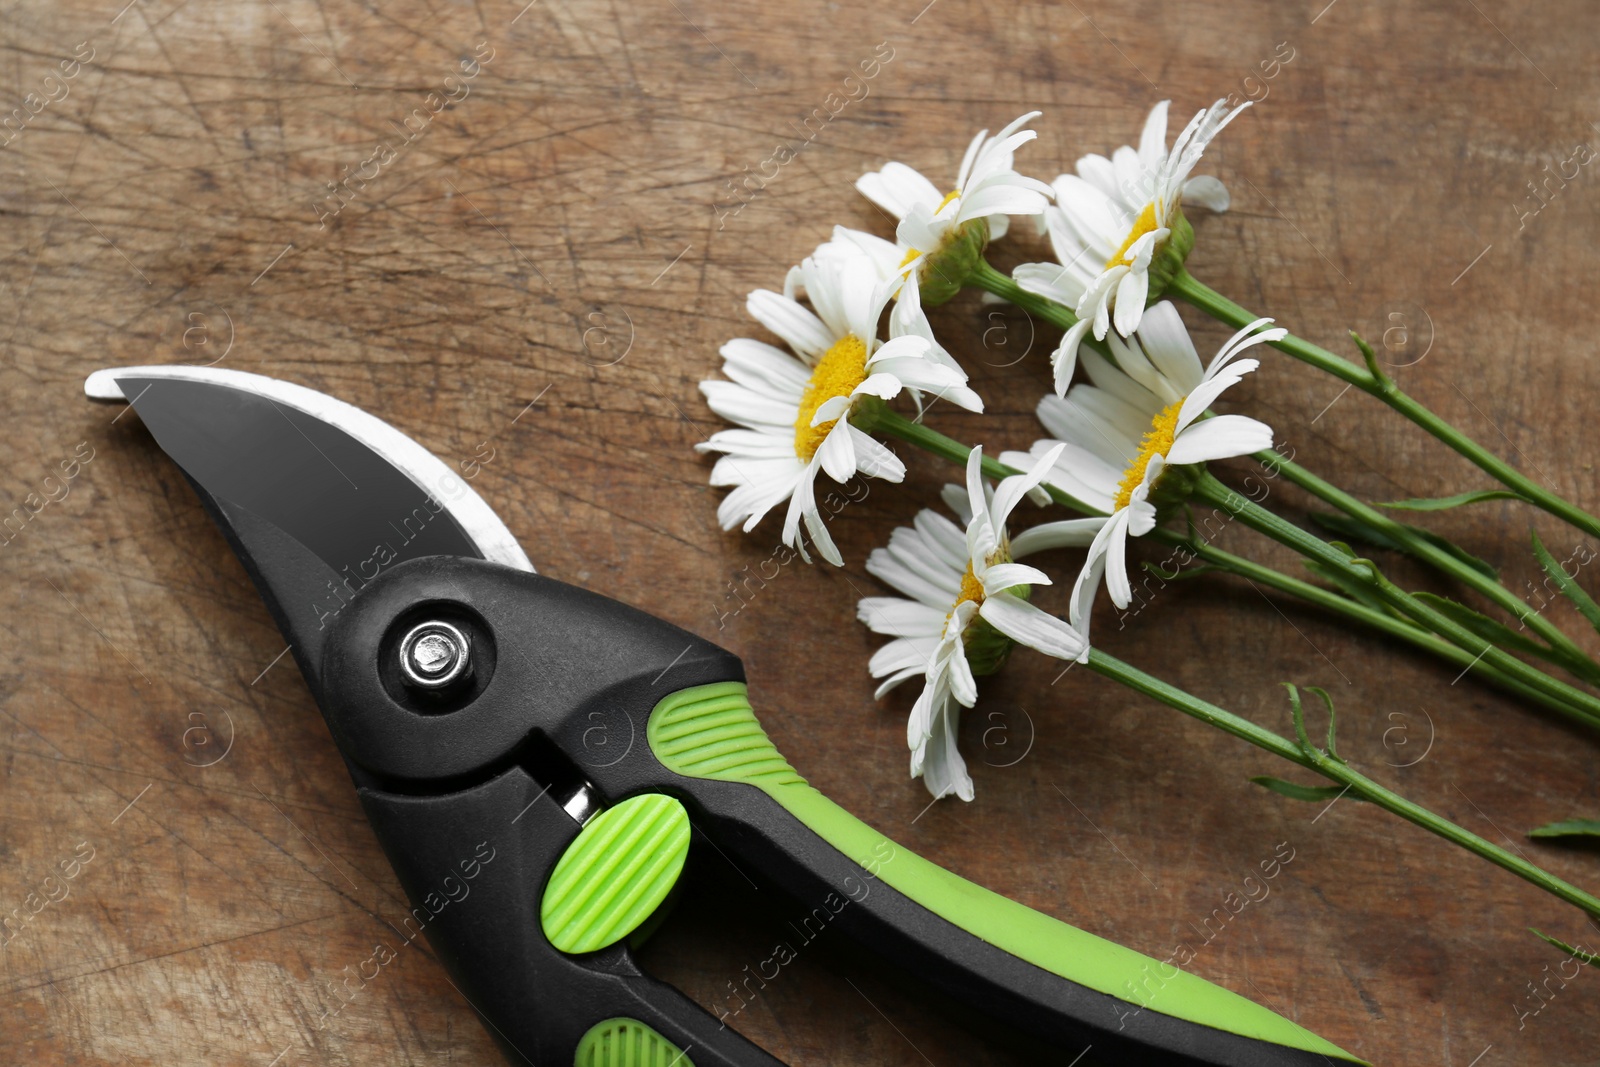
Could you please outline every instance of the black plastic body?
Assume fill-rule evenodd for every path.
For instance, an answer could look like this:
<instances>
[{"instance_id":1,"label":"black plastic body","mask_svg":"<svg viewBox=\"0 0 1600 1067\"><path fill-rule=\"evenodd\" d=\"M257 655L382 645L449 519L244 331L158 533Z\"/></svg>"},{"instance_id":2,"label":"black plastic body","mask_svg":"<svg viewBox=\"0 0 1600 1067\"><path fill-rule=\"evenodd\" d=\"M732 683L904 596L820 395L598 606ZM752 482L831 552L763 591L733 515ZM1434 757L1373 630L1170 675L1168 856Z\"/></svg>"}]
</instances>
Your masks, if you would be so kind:
<instances>
[{"instance_id":1,"label":"black plastic body","mask_svg":"<svg viewBox=\"0 0 1600 1067\"><path fill-rule=\"evenodd\" d=\"M555 863L581 827L558 803L575 784L585 783L608 805L643 792L668 793L684 802L696 833L708 837L741 868L809 910L845 898L831 925L1004 1024L1058 1045L1065 1063L1092 1044L1095 1058L1125 1064L1205 1064L1241 1067L1326 1063L1326 1058L1161 1015L1062 978L982 941L870 875L754 785L681 777L658 762L645 738L648 717L661 698L689 686L744 679L738 658L709 642L617 601L553 580L468 558L432 557L401 563L375 581L339 616L320 652L322 709L348 763L373 826L415 908L409 934L424 932L508 1055L546 1067L569 1067L576 1042L592 1024L613 1016L629 1016L655 1028L700 1067L770 1067L777 1062L677 991L642 974L622 945L587 956L565 956L544 940L538 902ZM442 613L473 630L475 652L488 656L468 692L430 704L398 689L386 662L394 633L422 617ZM469 897L434 910L480 843L496 855L473 879Z\"/></svg>"}]
</instances>

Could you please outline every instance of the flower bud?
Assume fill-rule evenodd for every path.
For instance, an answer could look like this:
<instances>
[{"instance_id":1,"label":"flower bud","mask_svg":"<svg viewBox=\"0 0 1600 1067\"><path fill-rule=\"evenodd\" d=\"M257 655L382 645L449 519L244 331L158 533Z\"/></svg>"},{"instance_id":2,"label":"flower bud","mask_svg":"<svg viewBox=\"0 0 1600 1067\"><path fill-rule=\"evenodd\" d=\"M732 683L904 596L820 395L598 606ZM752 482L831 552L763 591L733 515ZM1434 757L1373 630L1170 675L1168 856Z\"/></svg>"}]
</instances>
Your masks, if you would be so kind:
<instances>
[{"instance_id":1,"label":"flower bud","mask_svg":"<svg viewBox=\"0 0 1600 1067\"><path fill-rule=\"evenodd\" d=\"M1168 224L1169 235L1154 251L1148 268L1149 284L1146 307L1152 306L1162 298L1172 281L1183 268L1186 260L1194 245L1195 236L1191 225L1180 208L1176 208Z\"/></svg>"},{"instance_id":2,"label":"flower bud","mask_svg":"<svg viewBox=\"0 0 1600 1067\"><path fill-rule=\"evenodd\" d=\"M981 261L989 238L987 220L980 217L969 220L948 234L940 247L927 253L918 269L919 293L923 307L933 307L945 303L958 293Z\"/></svg>"}]
</instances>

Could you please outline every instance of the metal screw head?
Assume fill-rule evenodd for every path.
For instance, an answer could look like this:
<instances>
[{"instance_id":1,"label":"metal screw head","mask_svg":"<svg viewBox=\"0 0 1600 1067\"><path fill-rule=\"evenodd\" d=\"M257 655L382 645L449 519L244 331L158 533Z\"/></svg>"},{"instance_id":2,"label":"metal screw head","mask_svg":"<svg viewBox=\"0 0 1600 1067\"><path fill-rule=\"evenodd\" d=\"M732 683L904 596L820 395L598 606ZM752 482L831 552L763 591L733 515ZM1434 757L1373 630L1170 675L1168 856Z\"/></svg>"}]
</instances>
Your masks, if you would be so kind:
<instances>
[{"instance_id":1,"label":"metal screw head","mask_svg":"<svg viewBox=\"0 0 1600 1067\"><path fill-rule=\"evenodd\" d=\"M470 641L462 631L453 625L442 621L427 621L412 628L401 641L399 652L401 671L407 683L420 688L437 689L447 686L466 676L470 668Z\"/></svg>"}]
</instances>

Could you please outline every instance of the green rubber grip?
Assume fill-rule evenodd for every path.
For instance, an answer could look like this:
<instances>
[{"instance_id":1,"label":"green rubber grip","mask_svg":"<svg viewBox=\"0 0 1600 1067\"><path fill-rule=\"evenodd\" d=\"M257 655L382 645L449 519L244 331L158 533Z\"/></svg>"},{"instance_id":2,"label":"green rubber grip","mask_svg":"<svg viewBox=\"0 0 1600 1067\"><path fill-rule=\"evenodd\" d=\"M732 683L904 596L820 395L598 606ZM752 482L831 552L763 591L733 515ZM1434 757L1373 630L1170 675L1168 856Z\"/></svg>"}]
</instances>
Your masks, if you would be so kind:
<instances>
[{"instance_id":1,"label":"green rubber grip","mask_svg":"<svg viewBox=\"0 0 1600 1067\"><path fill-rule=\"evenodd\" d=\"M685 689L663 699L653 710L647 728L648 743L659 761L672 771L690 777L749 783L763 790L788 812L847 857L908 898L979 939L1065 979L1156 1012L1243 1036L1355 1063L1363 1062L1291 1021L1217 985L1045 915L966 880L893 843L810 786L776 750L750 708L745 683L724 682Z\"/></svg>"},{"instance_id":2,"label":"green rubber grip","mask_svg":"<svg viewBox=\"0 0 1600 1067\"><path fill-rule=\"evenodd\" d=\"M667 898L681 872L691 839L688 816L679 800L658 794L643 794L628 799L594 817L567 848L552 873L541 900L541 923L548 941L560 951L577 954L596 951L628 936L645 923Z\"/></svg>"},{"instance_id":3,"label":"green rubber grip","mask_svg":"<svg viewBox=\"0 0 1600 1067\"><path fill-rule=\"evenodd\" d=\"M575 1050L574 1067L695 1067L687 1054L652 1028L636 1020L620 1017L601 1021L584 1034Z\"/></svg>"}]
</instances>

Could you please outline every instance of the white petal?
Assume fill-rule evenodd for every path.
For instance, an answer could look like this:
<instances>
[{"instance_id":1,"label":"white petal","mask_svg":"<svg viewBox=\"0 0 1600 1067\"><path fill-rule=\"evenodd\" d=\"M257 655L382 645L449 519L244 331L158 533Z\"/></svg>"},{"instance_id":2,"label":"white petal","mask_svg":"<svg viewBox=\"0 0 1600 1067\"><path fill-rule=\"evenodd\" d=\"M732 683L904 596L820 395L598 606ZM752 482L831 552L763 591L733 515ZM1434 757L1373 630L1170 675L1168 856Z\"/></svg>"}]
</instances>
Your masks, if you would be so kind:
<instances>
[{"instance_id":1,"label":"white petal","mask_svg":"<svg viewBox=\"0 0 1600 1067\"><path fill-rule=\"evenodd\" d=\"M1114 324L1118 332L1124 336L1130 335L1140 324L1148 291L1149 271L1135 268L1127 272L1120 280L1116 291Z\"/></svg>"},{"instance_id":2,"label":"white petal","mask_svg":"<svg viewBox=\"0 0 1600 1067\"><path fill-rule=\"evenodd\" d=\"M746 338L739 338L725 342L720 351L725 361L723 371L732 379L753 389L757 389L759 383L764 384L772 395L794 396L804 389L810 374L809 368L793 356L769 344Z\"/></svg>"},{"instance_id":3,"label":"white petal","mask_svg":"<svg viewBox=\"0 0 1600 1067\"><path fill-rule=\"evenodd\" d=\"M1166 155L1166 141L1169 100L1162 100L1152 107L1142 131L1138 151L1140 161L1144 168L1153 172L1163 162Z\"/></svg>"},{"instance_id":4,"label":"white petal","mask_svg":"<svg viewBox=\"0 0 1600 1067\"><path fill-rule=\"evenodd\" d=\"M1117 532L1106 541L1106 588L1113 602L1118 608L1126 608L1131 600L1131 586L1126 569L1126 532L1129 516L1126 509L1116 514L1107 525Z\"/></svg>"},{"instance_id":5,"label":"white petal","mask_svg":"<svg viewBox=\"0 0 1600 1067\"><path fill-rule=\"evenodd\" d=\"M852 395L868 394L887 400L897 396L903 387L901 380L892 373L873 373L854 389Z\"/></svg>"},{"instance_id":6,"label":"white petal","mask_svg":"<svg viewBox=\"0 0 1600 1067\"><path fill-rule=\"evenodd\" d=\"M855 450L847 422L836 422L826 435L815 456L822 468L835 482L844 483L856 472Z\"/></svg>"},{"instance_id":7,"label":"white petal","mask_svg":"<svg viewBox=\"0 0 1600 1067\"><path fill-rule=\"evenodd\" d=\"M942 198L939 189L919 172L903 163L889 162L880 171L863 174L856 182L856 188L870 200L897 218L903 218L913 206L920 203L931 207L937 205Z\"/></svg>"},{"instance_id":8,"label":"white petal","mask_svg":"<svg viewBox=\"0 0 1600 1067\"><path fill-rule=\"evenodd\" d=\"M988 185L962 200L962 214L972 218L992 214L1019 215L1031 215L1041 213L1048 203L1050 187L1040 182L1017 175L1014 183Z\"/></svg>"},{"instance_id":9,"label":"white petal","mask_svg":"<svg viewBox=\"0 0 1600 1067\"><path fill-rule=\"evenodd\" d=\"M1071 269L1058 264L1046 263L1026 263L1018 266L1013 270L1012 277L1022 289L1071 308L1076 306L1084 291L1082 279Z\"/></svg>"},{"instance_id":10,"label":"white petal","mask_svg":"<svg viewBox=\"0 0 1600 1067\"><path fill-rule=\"evenodd\" d=\"M1185 395L1201 382L1203 368L1190 336L1175 306L1169 301L1161 301L1146 310L1140 325L1138 336L1147 357L1156 370L1172 383L1178 396Z\"/></svg>"},{"instance_id":11,"label":"white petal","mask_svg":"<svg viewBox=\"0 0 1600 1067\"><path fill-rule=\"evenodd\" d=\"M959 718L959 703L946 699L934 714L934 723L930 733L920 751L913 756L914 765L918 766L925 785L932 796L939 798L953 794L970 803L975 794L972 781L957 746L957 737Z\"/></svg>"},{"instance_id":12,"label":"white petal","mask_svg":"<svg viewBox=\"0 0 1600 1067\"><path fill-rule=\"evenodd\" d=\"M1011 546L1013 556L1019 558L1037 552L1060 547L1083 547L1091 544L1108 519L1096 516L1083 518L1057 521L1034 526L1012 537Z\"/></svg>"},{"instance_id":13,"label":"white petal","mask_svg":"<svg viewBox=\"0 0 1600 1067\"><path fill-rule=\"evenodd\" d=\"M817 551L825 560L836 566L843 566L843 559L827 530L820 514L814 505L802 514L807 531L810 536Z\"/></svg>"},{"instance_id":14,"label":"white petal","mask_svg":"<svg viewBox=\"0 0 1600 1067\"><path fill-rule=\"evenodd\" d=\"M1213 176L1202 175L1191 178L1184 184L1182 195L1185 203L1197 204L1217 213L1225 213L1230 207L1230 195L1222 182Z\"/></svg>"},{"instance_id":15,"label":"white petal","mask_svg":"<svg viewBox=\"0 0 1600 1067\"><path fill-rule=\"evenodd\" d=\"M885 342L873 352L867 363L869 367L879 360L910 357L920 358L925 356L930 346L929 342L925 337L914 335L902 335Z\"/></svg>"},{"instance_id":16,"label":"white petal","mask_svg":"<svg viewBox=\"0 0 1600 1067\"><path fill-rule=\"evenodd\" d=\"M1070 385L1076 366L1079 349L1091 326L1091 321L1081 318L1064 335L1062 340L1051 356L1054 386L1057 395L1064 397Z\"/></svg>"},{"instance_id":17,"label":"white petal","mask_svg":"<svg viewBox=\"0 0 1600 1067\"><path fill-rule=\"evenodd\" d=\"M1273 433L1271 427L1260 421L1240 415L1222 415L1197 421L1178 436L1166 457L1169 464L1190 464L1252 454L1272 447Z\"/></svg>"},{"instance_id":18,"label":"white petal","mask_svg":"<svg viewBox=\"0 0 1600 1067\"><path fill-rule=\"evenodd\" d=\"M966 537L969 554L976 557L980 554L972 552L975 531L979 533L979 542L985 555L997 545L998 537L990 522L987 493L984 487L982 475L982 446L975 446L969 453L966 470L967 511L970 517L967 524Z\"/></svg>"},{"instance_id":19,"label":"white petal","mask_svg":"<svg viewBox=\"0 0 1600 1067\"><path fill-rule=\"evenodd\" d=\"M1000 563L985 568L981 576L981 582L986 596L993 596L1019 585L1051 585L1051 579L1042 571L1030 566L1018 563Z\"/></svg>"},{"instance_id":20,"label":"white petal","mask_svg":"<svg viewBox=\"0 0 1600 1067\"><path fill-rule=\"evenodd\" d=\"M1091 383L1138 413L1144 420L1144 425L1170 401L1147 388L1145 382L1163 388L1163 380L1149 364L1137 345L1128 343L1113 333L1108 335L1107 342L1117 360L1115 364L1091 348L1081 354L1082 363Z\"/></svg>"},{"instance_id":21,"label":"white petal","mask_svg":"<svg viewBox=\"0 0 1600 1067\"><path fill-rule=\"evenodd\" d=\"M756 290L748 295L746 310L763 325L781 338L795 350L813 361L820 358L836 340L817 316L793 300L768 290Z\"/></svg>"},{"instance_id":22,"label":"white petal","mask_svg":"<svg viewBox=\"0 0 1600 1067\"><path fill-rule=\"evenodd\" d=\"M815 427L834 422L849 411L851 399L846 396L834 396L825 401L816 408L810 425Z\"/></svg>"},{"instance_id":23,"label":"white petal","mask_svg":"<svg viewBox=\"0 0 1600 1067\"><path fill-rule=\"evenodd\" d=\"M861 599L858 605L858 619L876 633L897 637L918 637L937 636L944 630L945 612L922 603L895 597L869 597Z\"/></svg>"},{"instance_id":24,"label":"white petal","mask_svg":"<svg viewBox=\"0 0 1600 1067\"><path fill-rule=\"evenodd\" d=\"M910 596L932 609L940 610L941 615L948 613L950 604L957 594L951 592L949 580L935 580L924 568L910 566L905 559L883 548L873 549L869 555L866 570L876 578Z\"/></svg>"},{"instance_id":25,"label":"white petal","mask_svg":"<svg viewBox=\"0 0 1600 1067\"><path fill-rule=\"evenodd\" d=\"M702 452L721 452L744 459L759 460L792 460L796 458L792 432L787 433L748 429L725 429L715 432L710 439L695 446L696 450ZM733 484L727 481L718 481L714 479L712 484Z\"/></svg>"},{"instance_id":26,"label":"white petal","mask_svg":"<svg viewBox=\"0 0 1600 1067\"><path fill-rule=\"evenodd\" d=\"M753 429L773 428L780 431L785 425L792 426L798 411L797 405L778 400L752 391L736 383L718 380L708 380L700 383L700 389L711 409L724 418Z\"/></svg>"},{"instance_id":27,"label":"white petal","mask_svg":"<svg viewBox=\"0 0 1600 1067\"><path fill-rule=\"evenodd\" d=\"M894 673L879 684L874 691L874 699L880 699L893 689L903 682L919 677L925 677L925 671L915 667L908 667Z\"/></svg>"},{"instance_id":28,"label":"white petal","mask_svg":"<svg viewBox=\"0 0 1600 1067\"><path fill-rule=\"evenodd\" d=\"M1244 359L1230 364L1202 382L1185 398L1176 429L1181 433L1204 413L1225 390L1236 384L1246 374L1256 369L1259 363L1253 359Z\"/></svg>"},{"instance_id":29,"label":"white petal","mask_svg":"<svg viewBox=\"0 0 1600 1067\"><path fill-rule=\"evenodd\" d=\"M1084 565L1074 585L1069 616L1071 624L1078 630L1086 642L1090 641L1090 628L1093 604L1104 574L1106 546L1113 531L1113 524L1108 521L1091 545Z\"/></svg>"},{"instance_id":30,"label":"white petal","mask_svg":"<svg viewBox=\"0 0 1600 1067\"><path fill-rule=\"evenodd\" d=\"M865 432L847 422L844 427L852 440L856 456L856 468L865 476L897 482L903 480L906 470L904 464L892 451Z\"/></svg>"},{"instance_id":31,"label":"white petal","mask_svg":"<svg viewBox=\"0 0 1600 1067\"><path fill-rule=\"evenodd\" d=\"M1085 650L1085 642L1079 633L1066 622L1009 593L986 597L979 614L998 631L1017 642L1056 658L1077 659Z\"/></svg>"},{"instance_id":32,"label":"white petal","mask_svg":"<svg viewBox=\"0 0 1600 1067\"><path fill-rule=\"evenodd\" d=\"M784 543L795 548L806 562L811 560L806 551L800 531L802 518L808 510L815 511L814 484L819 465L813 460L808 462L796 481L786 514L782 535Z\"/></svg>"},{"instance_id":33,"label":"white petal","mask_svg":"<svg viewBox=\"0 0 1600 1067\"><path fill-rule=\"evenodd\" d=\"M1041 422L1054 437L1099 460L1099 466L1087 465L1080 456L1072 456L1073 472L1091 476L1098 482L1109 476L1112 487L1120 482L1121 475L1137 453L1139 444L1123 430L1110 424L1079 401L1085 387L1076 385L1065 399L1050 393L1041 400L1035 411Z\"/></svg>"},{"instance_id":34,"label":"white petal","mask_svg":"<svg viewBox=\"0 0 1600 1067\"><path fill-rule=\"evenodd\" d=\"M1011 476L1003 479L995 491L994 501L990 509L995 530L1003 529L1011 513L1024 496L1043 481L1065 450L1065 445L1057 445L1038 458L1023 474Z\"/></svg>"},{"instance_id":35,"label":"white petal","mask_svg":"<svg viewBox=\"0 0 1600 1067\"><path fill-rule=\"evenodd\" d=\"M1118 186L1114 167L1109 159L1097 154L1090 154L1079 158L1075 167L1078 175L1107 196L1121 199L1121 192Z\"/></svg>"}]
</instances>

